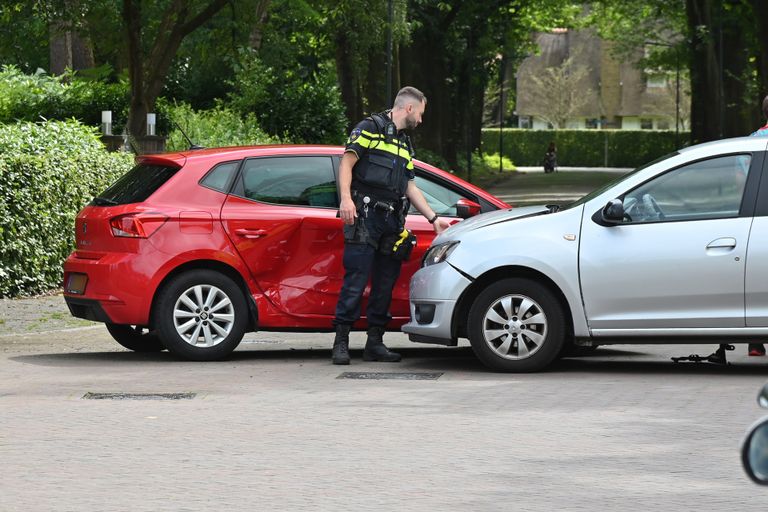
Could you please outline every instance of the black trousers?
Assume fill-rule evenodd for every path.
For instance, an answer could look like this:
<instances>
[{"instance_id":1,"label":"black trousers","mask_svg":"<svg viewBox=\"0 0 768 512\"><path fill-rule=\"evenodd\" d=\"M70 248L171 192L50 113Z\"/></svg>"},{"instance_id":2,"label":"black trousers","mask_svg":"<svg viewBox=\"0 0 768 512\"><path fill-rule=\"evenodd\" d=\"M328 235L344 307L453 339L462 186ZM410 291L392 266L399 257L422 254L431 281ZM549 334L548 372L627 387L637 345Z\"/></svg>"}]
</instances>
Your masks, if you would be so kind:
<instances>
[{"instance_id":1,"label":"black trousers","mask_svg":"<svg viewBox=\"0 0 768 512\"><path fill-rule=\"evenodd\" d=\"M402 261L380 253L377 249L378 242L383 235L398 233L401 229L397 215L370 208L367 215L360 210L358 214L368 231L368 243L351 240L354 226L345 226L345 245L343 257L345 272L344 280L336 308L334 325L350 325L360 318L362 297L370 277L371 288L366 311L368 325L384 327L391 319L389 312L393 288L401 272Z\"/></svg>"}]
</instances>

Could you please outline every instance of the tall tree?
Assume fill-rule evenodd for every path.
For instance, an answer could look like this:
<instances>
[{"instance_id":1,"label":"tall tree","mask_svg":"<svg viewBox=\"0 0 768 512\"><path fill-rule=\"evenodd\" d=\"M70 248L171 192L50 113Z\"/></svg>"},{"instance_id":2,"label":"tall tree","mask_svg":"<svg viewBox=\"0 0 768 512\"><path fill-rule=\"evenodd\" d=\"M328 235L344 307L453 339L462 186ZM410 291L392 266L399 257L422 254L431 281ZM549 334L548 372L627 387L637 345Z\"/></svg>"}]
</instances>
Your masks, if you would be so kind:
<instances>
[{"instance_id":1,"label":"tall tree","mask_svg":"<svg viewBox=\"0 0 768 512\"><path fill-rule=\"evenodd\" d=\"M127 33L128 65L131 93L128 130L132 135L140 135L146 132L146 114L154 109L155 102L163 89L169 69L178 50L185 37L205 23L225 6L229 0L211 0L203 3L180 0L172 0L163 11L158 26L153 31L154 37L150 43L145 40L146 19L142 14L142 0L124 0L122 14Z\"/></svg>"},{"instance_id":2,"label":"tall tree","mask_svg":"<svg viewBox=\"0 0 768 512\"><path fill-rule=\"evenodd\" d=\"M541 75L535 75L531 77L532 87L528 92L532 108L531 113L552 124L554 128L561 129L565 128L567 120L579 113L583 107L594 100L595 91L585 90L583 82L590 72L590 68L574 64L573 57L568 57L560 66L547 67Z\"/></svg>"},{"instance_id":3,"label":"tall tree","mask_svg":"<svg viewBox=\"0 0 768 512\"><path fill-rule=\"evenodd\" d=\"M616 40L624 49L641 47L648 42L667 46L659 54L656 64L665 64L671 71L675 62L683 62L687 66L691 83L691 141L695 143L748 134L759 120L758 106L762 94L768 93L768 58L764 52L768 51L768 44L764 36L768 23L768 10L765 0L690 0L670 2L666 0L598 0L593 2L593 16L603 36ZM759 85L752 78L756 72L761 81Z\"/></svg>"},{"instance_id":4,"label":"tall tree","mask_svg":"<svg viewBox=\"0 0 768 512\"><path fill-rule=\"evenodd\" d=\"M402 48L400 62L403 82L422 87L429 100L423 128L419 130L418 138L422 145L441 154L454 166L458 161L458 149L472 150L479 147L485 89L490 78L496 74L499 54L506 54L509 66L515 66L524 56L527 48L532 48L531 32L559 25L570 20L579 6L564 0L522 0L468 1L454 0L439 2L424 0L413 0L410 5L410 17L415 25L410 44Z\"/></svg>"}]
</instances>

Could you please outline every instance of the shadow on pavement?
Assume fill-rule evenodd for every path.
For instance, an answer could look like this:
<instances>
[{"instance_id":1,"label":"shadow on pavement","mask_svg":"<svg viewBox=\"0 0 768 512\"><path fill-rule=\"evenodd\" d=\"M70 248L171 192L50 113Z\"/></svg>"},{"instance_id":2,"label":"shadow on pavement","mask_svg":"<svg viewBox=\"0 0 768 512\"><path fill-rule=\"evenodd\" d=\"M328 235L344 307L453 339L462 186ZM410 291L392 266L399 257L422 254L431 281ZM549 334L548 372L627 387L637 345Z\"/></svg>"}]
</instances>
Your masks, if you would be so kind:
<instances>
[{"instance_id":1,"label":"shadow on pavement","mask_svg":"<svg viewBox=\"0 0 768 512\"><path fill-rule=\"evenodd\" d=\"M603 374L651 374L768 376L768 358L747 362L738 360L726 366L707 363L674 363L666 355L630 350L601 348L592 353L558 360L545 370L546 374L558 373L569 374L580 373ZM8 359L19 363L43 366L62 367L132 365L137 363L166 365L226 365L265 362L276 363L317 362L330 363L330 349L283 349L270 348L257 350L236 350L228 360L213 362L192 362L180 360L167 352L155 353L136 353L127 351L55 353L14 356ZM416 347L395 349L403 355L403 361L398 364L367 363L362 361L362 349L351 350L352 365L338 369L375 366L378 371L408 371L477 372L488 375L494 373L479 362L469 347L449 348L431 348Z\"/></svg>"}]
</instances>

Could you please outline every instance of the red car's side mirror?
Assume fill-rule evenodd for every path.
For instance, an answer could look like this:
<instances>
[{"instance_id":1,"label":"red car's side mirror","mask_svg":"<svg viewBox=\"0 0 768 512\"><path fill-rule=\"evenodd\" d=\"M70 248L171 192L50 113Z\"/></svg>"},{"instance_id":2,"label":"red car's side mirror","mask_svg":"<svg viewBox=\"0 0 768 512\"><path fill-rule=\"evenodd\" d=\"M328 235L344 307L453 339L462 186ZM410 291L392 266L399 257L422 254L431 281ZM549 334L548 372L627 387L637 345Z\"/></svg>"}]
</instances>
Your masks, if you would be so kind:
<instances>
[{"instance_id":1,"label":"red car's side mirror","mask_svg":"<svg viewBox=\"0 0 768 512\"><path fill-rule=\"evenodd\" d=\"M457 213L458 217L465 219L476 215L481 213L481 208L480 204L465 198L461 198L456 202Z\"/></svg>"}]
</instances>

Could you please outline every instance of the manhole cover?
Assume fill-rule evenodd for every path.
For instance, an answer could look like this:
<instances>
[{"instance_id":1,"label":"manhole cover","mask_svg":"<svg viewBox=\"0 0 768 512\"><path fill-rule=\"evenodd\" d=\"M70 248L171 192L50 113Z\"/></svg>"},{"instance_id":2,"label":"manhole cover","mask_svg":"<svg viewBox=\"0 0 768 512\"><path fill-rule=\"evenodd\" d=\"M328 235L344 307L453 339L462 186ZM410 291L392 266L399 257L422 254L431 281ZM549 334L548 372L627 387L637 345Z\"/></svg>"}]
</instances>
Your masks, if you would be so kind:
<instances>
[{"instance_id":1,"label":"manhole cover","mask_svg":"<svg viewBox=\"0 0 768 512\"><path fill-rule=\"evenodd\" d=\"M96 393L88 392L82 397L83 399L98 400L176 400L193 399L196 395L196 393Z\"/></svg>"},{"instance_id":2,"label":"manhole cover","mask_svg":"<svg viewBox=\"0 0 768 512\"><path fill-rule=\"evenodd\" d=\"M416 373L396 372L345 372L336 377L340 379L377 380L389 379L392 380L436 380L444 373L440 372L420 372Z\"/></svg>"}]
</instances>

